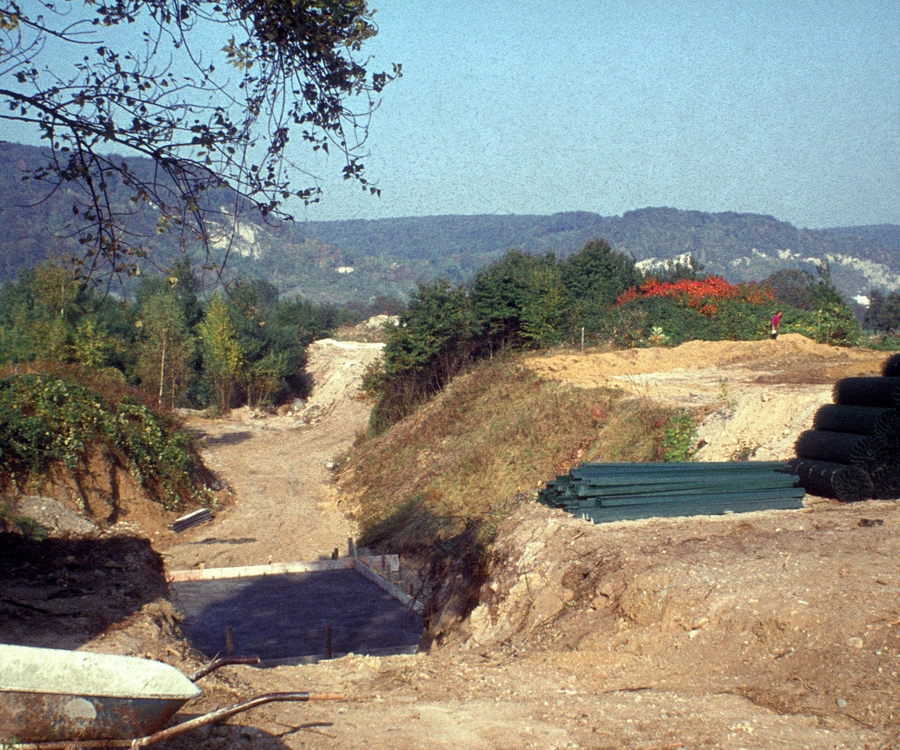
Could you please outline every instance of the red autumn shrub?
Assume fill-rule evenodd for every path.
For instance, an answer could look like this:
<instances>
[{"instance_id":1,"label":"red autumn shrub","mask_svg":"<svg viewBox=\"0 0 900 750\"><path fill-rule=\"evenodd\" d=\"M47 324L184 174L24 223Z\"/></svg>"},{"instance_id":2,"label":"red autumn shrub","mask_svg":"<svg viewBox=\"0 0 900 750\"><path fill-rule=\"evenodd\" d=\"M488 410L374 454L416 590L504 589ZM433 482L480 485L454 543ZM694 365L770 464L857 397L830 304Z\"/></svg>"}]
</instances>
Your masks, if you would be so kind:
<instances>
[{"instance_id":1,"label":"red autumn shrub","mask_svg":"<svg viewBox=\"0 0 900 750\"><path fill-rule=\"evenodd\" d=\"M639 298L660 297L673 299L688 307L696 309L705 316L712 317L717 313L717 301L732 299L738 299L754 304L762 304L773 299L772 293L752 283L734 285L717 276L711 275L702 280L687 279L674 282L660 282L654 279L648 280L638 288L632 287L617 298L616 305L621 305Z\"/></svg>"}]
</instances>

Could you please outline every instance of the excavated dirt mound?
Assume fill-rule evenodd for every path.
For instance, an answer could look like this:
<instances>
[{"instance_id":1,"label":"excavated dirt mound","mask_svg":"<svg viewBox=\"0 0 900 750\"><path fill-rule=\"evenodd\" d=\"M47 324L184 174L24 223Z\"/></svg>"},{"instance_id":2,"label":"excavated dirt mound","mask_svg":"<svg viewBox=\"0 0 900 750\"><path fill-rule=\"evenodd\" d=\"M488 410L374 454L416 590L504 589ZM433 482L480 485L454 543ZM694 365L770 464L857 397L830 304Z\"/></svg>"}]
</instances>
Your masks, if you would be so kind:
<instances>
[{"instance_id":1,"label":"excavated dirt mound","mask_svg":"<svg viewBox=\"0 0 900 750\"><path fill-rule=\"evenodd\" d=\"M482 590L480 603L460 632L461 648L478 651L527 649L579 653L580 671L596 689L743 696L757 709L827 719L823 726L896 730L900 631L900 567L900 510L894 502L873 502L847 507L834 504L800 512L760 512L728 517L652 520L591 526L562 513L528 503L503 524L494 552L490 583Z\"/></svg>"},{"instance_id":2,"label":"excavated dirt mound","mask_svg":"<svg viewBox=\"0 0 900 750\"><path fill-rule=\"evenodd\" d=\"M831 347L816 343L798 334L787 334L774 341L734 342L689 342L674 348L637 349L602 353L593 352L529 357L527 365L545 377L579 387L614 387L645 398L692 411L699 418L697 461L744 460L781 460L794 457L794 441L802 431L811 428L814 413L822 404L831 403L832 384L843 377L878 375L888 354L866 350Z\"/></svg>"},{"instance_id":3,"label":"excavated dirt mound","mask_svg":"<svg viewBox=\"0 0 900 750\"><path fill-rule=\"evenodd\" d=\"M641 375L667 373L700 373L698 384L717 384L720 379L732 376L758 383L778 383L831 384L837 379L855 374L861 369L879 375L881 363L888 357L884 352L834 347L816 343L798 334L787 334L774 341L692 341L673 348L632 349L601 353L592 352L551 356L535 355L529 359L530 367L549 377L584 386L607 385L619 378L634 382Z\"/></svg>"}]
</instances>

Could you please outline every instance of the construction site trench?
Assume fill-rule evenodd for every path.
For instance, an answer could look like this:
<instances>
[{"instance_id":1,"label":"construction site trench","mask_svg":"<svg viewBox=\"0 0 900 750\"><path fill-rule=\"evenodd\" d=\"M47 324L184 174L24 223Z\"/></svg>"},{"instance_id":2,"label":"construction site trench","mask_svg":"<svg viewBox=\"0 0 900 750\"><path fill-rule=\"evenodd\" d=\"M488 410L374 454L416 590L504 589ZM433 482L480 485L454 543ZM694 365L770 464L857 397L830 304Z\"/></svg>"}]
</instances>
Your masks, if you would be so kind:
<instances>
[{"instance_id":1,"label":"construction site trench","mask_svg":"<svg viewBox=\"0 0 900 750\"><path fill-rule=\"evenodd\" d=\"M202 696L187 707L195 715L259 692L302 690L344 694L344 703L327 705L271 705L231 718L227 724L166 742L162 748L560 748L900 748L900 514L894 501L847 503L807 496L803 509L680 518L653 518L596 525L532 502L519 507L498 529L488 580L473 595L478 605L462 619L449 612L432 613L431 628L442 635L427 652L411 653L422 619L395 598L378 617L403 643L385 646L368 632L369 623L324 612L345 582L311 578L349 570L204 580L236 605L222 615L189 580L171 580L168 598L134 592L129 618L79 636L27 625L40 615L20 608L18 624L0 627L0 640L141 655L166 661L189 673L203 658L228 649L228 630L236 652L264 648L269 668L227 667L204 679ZM330 561L358 532L340 511L330 469L367 421L368 406L356 397L362 374L379 347L318 341L311 350L310 366L316 385L311 401L285 414L265 415L239 410L226 419L191 418L188 425L204 439L204 459L233 493L233 503L211 523L175 535L157 523L150 535L170 577L179 570L199 577L220 570L266 567L275 571L280 563ZM527 358L526 366L569 387L612 387L675 406L704 409L699 461L786 461L841 377L878 374L884 354L819 346L799 336L782 336L775 342L694 342L675 349L553 354ZM115 552L121 574L152 568L148 551L134 546ZM270 596L281 597L279 578L286 583L290 611L282 621L270 616ZM382 577L409 592L401 570ZM208 617L211 641L191 627ZM378 587L354 598L379 599L388 594ZM332 659L319 660L325 653L330 623ZM39 606L63 608L66 598ZM358 641L340 641L352 629ZM27 603L24 585L15 600Z\"/></svg>"},{"instance_id":2,"label":"construction site trench","mask_svg":"<svg viewBox=\"0 0 900 750\"><path fill-rule=\"evenodd\" d=\"M407 597L397 556L359 557L353 541L353 529L333 505L327 467L364 425L367 409L356 397L363 371L380 352L380 346L324 340L313 345L310 368L316 386L310 400L278 415L256 414L245 409L213 424L197 418L190 425L206 441L208 462L226 478L239 501L234 510L212 524L191 530L166 553L170 592L183 617L182 628L191 645L210 659L222 653L253 654L265 665L309 663L350 653L370 656L415 652L422 634L421 604ZM255 464L261 445L268 445L266 470ZM241 526L240 537L230 530Z\"/></svg>"},{"instance_id":3,"label":"construction site trench","mask_svg":"<svg viewBox=\"0 0 900 750\"><path fill-rule=\"evenodd\" d=\"M183 580L170 583L170 594L184 618L181 627L191 645L211 660L222 654L252 655L260 658L263 666L309 663L346 654L383 655L415 652L422 635L422 619L417 611L350 567L289 573L226 577L209 580Z\"/></svg>"}]
</instances>

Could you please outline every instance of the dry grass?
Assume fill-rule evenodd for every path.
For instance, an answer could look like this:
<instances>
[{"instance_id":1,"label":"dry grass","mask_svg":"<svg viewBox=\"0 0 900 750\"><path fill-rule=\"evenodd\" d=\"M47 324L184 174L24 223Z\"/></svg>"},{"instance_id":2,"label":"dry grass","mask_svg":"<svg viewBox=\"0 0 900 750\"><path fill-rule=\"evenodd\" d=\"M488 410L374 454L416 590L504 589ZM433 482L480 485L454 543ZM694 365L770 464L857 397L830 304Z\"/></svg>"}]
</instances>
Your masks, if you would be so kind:
<instances>
[{"instance_id":1,"label":"dry grass","mask_svg":"<svg viewBox=\"0 0 900 750\"><path fill-rule=\"evenodd\" d=\"M513 356L484 364L453 381L438 397L381 435L357 446L340 472L340 485L363 532L362 543L407 553L426 552L474 527L482 541L487 541L496 523L517 503L558 475L585 461L644 461L658 459L663 433L671 413L666 407L605 389L576 389L543 379L521 365L520 357Z\"/></svg>"}]
</instances>

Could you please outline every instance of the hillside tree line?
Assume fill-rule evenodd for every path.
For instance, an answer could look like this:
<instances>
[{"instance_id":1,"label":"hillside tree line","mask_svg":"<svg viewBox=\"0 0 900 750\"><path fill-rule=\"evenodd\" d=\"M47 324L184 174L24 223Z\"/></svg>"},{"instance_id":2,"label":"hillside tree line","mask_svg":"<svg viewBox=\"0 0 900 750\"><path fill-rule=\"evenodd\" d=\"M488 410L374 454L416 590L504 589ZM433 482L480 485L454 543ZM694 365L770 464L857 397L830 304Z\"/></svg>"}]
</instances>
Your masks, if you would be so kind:
<instances>
[{"instance_id":1,"label":"hillside tree line","mask_svg":"<svg viewBox=\"0 0 900 750\"><path fill-rule=\"evenodd\" d=\"M86 368L138 386L154 394L157 404L169 407L216 407L223 412L236 405L267 406L289 397L306 396L309 386L305 376L306 346L347 322L359 322L369 311L316 304L301 298L280 299L278 290L267 281L245 279L205 296L190 264L182 260L163 275L140 277L133 302L100 293L70 268L48 263L21 272L17 280L0 287L0 361L12 366L28 363L52 363Z\"/></svg>"},{"instance_id":2,"label":"hillside tree line","mask_svg":"<svg viewBox=\"0 0 900 750\"><path fill-rule=\"evenodd\" d=\"M671 264L647 274L639 271L633 257L615 252L604 240L592 240L579 251L560 261L554 254L532 255L516 250L477 272L469 283L454 285L444 279L419 286L396 326L389 329L383 363L367 375L366 388L376 401L371 427L377 432L397 421L444 386L471 362L511 349L541 349L557 346L597 345L609 342L622 346L676 345L688 340L753 340L768 337L770 319L777 310L783 311L781 332L797 332L822 343L850 346L859 337L859 325L832 282L827 266L817 276L801 271L778 271L761 283L731 284L716 276L703 276L699 264Z\"/></svg>"}]
</instances>

